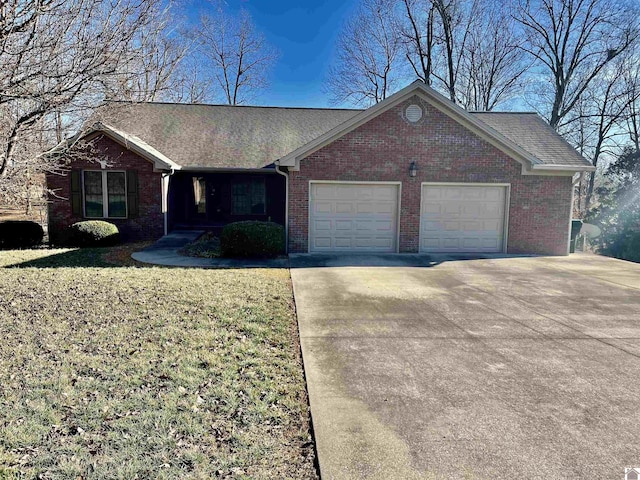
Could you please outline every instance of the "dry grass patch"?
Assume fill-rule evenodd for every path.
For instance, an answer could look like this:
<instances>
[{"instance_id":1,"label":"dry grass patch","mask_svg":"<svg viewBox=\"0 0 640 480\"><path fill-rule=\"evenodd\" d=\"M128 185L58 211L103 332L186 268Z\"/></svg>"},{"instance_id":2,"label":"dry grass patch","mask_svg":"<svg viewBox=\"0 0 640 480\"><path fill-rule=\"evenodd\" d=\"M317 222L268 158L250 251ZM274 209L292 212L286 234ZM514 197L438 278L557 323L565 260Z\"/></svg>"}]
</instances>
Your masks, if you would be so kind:
<instances>
[{"instance_id":1,"label":"dry grass patch","mask_svg":"<svg viewBox=\"0 0 640 480\"><path fill-rule=\"evenodd\" d=\"M127 247L113 249L0 252L0 335L4 340L0 355L0 478L315 478L303 376L297 348L290 281L287 269L215 270L118 267Z\"/></svg>"}]
</instances>

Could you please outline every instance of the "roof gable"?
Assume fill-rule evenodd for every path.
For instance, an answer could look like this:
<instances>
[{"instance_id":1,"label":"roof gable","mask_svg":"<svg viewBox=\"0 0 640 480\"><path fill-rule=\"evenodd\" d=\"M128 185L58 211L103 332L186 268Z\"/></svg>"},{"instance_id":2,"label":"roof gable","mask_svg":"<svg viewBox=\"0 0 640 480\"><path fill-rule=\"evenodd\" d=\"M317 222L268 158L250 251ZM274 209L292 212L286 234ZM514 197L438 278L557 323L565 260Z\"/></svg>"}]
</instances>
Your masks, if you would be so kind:
<instances>
[{"instance_id":1,"label":"roof gable","mask_svg":"<svg viewBox=\"0 0 640 480\"><path fill-rule=\"evenodd\" d=\"M545 171L590 171L594 168L567 144L562 140L580 159L569 164L557 163L550 165L536 156L516 142L473 114L463 109L418 80L384 100L366 110L360 112L342 124L337 126L317 138L284 156L278 163L293 169L299 169L301 159L315 152L413 96L417 96L432 106L450 117L518 162L522 165L523 174L533 174ZM555 137L561 138L556 132L548 129L545 133L547 137ZM554 143L559 143L557 138ZM531 141L531 146L536 143Z\"/></svg>"}]
</instances>

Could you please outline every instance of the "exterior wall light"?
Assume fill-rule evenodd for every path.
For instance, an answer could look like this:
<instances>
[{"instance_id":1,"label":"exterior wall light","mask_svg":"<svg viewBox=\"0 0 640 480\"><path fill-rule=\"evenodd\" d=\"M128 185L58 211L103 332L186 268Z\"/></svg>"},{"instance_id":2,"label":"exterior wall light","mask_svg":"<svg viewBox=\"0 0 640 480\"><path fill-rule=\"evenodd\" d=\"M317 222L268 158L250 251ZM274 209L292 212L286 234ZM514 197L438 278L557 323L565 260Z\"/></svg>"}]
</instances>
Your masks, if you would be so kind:
<instances>
[{"instance_id":1,"label":"exterior wall light","mask_svg":"<svg viewBox=\"0 0 640 480\"><path fill-rule=\"evenodd\" d=\"M410 177L415 177L417 173L417 166L415 161L411 161L409 169L409 173Z\"/></svg>"}]
</instances>

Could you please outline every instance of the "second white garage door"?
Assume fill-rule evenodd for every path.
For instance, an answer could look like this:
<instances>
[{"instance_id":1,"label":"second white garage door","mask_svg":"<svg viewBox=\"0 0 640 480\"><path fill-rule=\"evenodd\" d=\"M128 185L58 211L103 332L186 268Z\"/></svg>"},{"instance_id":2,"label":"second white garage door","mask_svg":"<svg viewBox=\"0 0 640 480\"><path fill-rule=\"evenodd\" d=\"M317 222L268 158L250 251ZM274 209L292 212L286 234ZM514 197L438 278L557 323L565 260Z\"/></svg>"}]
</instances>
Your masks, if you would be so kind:
<instances>
[{"instance_id":1,"label":"second white garage door","mask_svg":"<svg viewBox=\"0 0 640 480\"><path fill-rule=\"evenodd\" d=\"M324 183L314 182L310 184L309 225L309 252L397 252L398 202L399 184L358 183Z\"/></svg>"},{"instance_id":2,"label":"second white garage door","mask_svg":"<svg viewBox=\"0 0 640 480\"><path fill-rule=\"evenodd\" d=\"M420 252L503 252L505 237L505 208L507 196L507 187L498 185L431 185L427 184L422 186L421 205Z\"/></svg>"}]
</instances>

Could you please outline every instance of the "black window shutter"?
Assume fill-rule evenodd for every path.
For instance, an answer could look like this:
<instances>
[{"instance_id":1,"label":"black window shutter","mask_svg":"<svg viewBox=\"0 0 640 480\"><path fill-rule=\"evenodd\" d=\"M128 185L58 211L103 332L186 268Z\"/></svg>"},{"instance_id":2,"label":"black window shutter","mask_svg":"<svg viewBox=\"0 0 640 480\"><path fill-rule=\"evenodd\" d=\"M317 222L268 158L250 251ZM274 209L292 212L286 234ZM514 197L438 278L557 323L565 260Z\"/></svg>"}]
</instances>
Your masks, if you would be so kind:
<instances>
[{"instance_id":1,"label":"black window shutter","mask_svg":"<svg viewBox=\"0 0 640 480\"><path fill-rule=\"evenodd\" d=\"M70 197L72 210L73 215L78 216L82 216L82 199L81 176L81 171L75 169L71 171L71 193Z\"/></svg>"},{"instance_id":2,"label":"black window shutter","mask_svg":"<svg viewBox=\"0 0 640 480\"><path fill-rule=\"evenodd\" d=\"M135 170L127 170L127 192L128 212L128 216L131 218L137 217L139 214L139 199L138 176L138 172Z\"/></svg>"}]
</instances>

